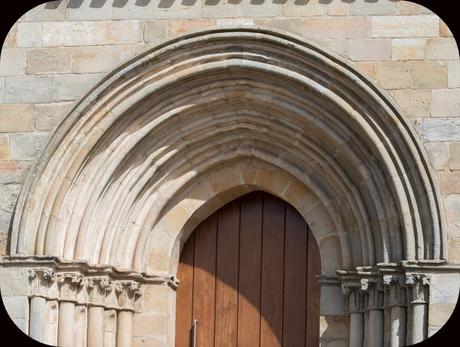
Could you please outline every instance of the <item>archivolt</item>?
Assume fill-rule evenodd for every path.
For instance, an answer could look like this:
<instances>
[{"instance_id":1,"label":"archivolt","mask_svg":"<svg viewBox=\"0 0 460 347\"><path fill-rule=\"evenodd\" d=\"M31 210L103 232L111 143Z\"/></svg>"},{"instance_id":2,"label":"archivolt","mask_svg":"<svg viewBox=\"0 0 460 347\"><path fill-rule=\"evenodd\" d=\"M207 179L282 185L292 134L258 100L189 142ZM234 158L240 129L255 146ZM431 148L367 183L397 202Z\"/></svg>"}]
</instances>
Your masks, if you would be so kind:
<instances>
[{"instance_id":1,"label":"archivolt","mask_svg":"<svg viewBox=\"0 0 460 347\"><path fill-rule=\"evenodd\" d=\"M147 258L160 252L170 255L174 242L165 241L154 233L165 233L173 240L182 237L187 220L210 201L233 186L223 187L228 179L245 190L265 189L285 198L290 185L304 185L327 213L333 225L332 232L340 237L344 267L399 261L405 259L438 259L446 257L441 207L430 174L426 159L408 123L384 93L340 58L294 36L262 28L220 28L192 33L161 44L119 67L90 91L68 116L55 134L22 192L15 216L11 246L11 254L44 254L122 266L144 271L152 261ZM276 183L276 175L264 183L248 177L250 164L255 162L286 173L292 179L283 186ZM166 231L164 221L185 200L189 201L183 223L177 211ZM189 193L212 181L205 199L195 198ZM309 205L301 211L310 224L308 213L315 205ZM229 171L240 177L233 181L228 177Z\"/></svg>"}]
</instances>

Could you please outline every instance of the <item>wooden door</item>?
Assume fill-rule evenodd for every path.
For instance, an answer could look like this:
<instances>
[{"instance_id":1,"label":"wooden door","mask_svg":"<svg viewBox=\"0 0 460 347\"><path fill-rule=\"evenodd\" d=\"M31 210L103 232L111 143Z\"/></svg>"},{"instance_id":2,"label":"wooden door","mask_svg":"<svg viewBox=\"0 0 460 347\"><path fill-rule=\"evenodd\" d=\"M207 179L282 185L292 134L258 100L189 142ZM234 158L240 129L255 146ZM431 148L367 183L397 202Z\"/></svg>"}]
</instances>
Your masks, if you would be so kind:
<instances>
[{"instance_id":1,"label":"wooden door","mask_svg":"<svg viewBox=\"0 0 460 347\"><path fill-rule=\"evenodd\" d=\"M300 215L292 206L269 194L255 191L226 205L199 225L184 246L178 270L179 286L176 305L176 347L192 347L192 321L198 319L196 347L298 347L319 346L319 286L315 275L320 273L320 261L318 247L308 226Z\"/></svg>"}]
</instances>

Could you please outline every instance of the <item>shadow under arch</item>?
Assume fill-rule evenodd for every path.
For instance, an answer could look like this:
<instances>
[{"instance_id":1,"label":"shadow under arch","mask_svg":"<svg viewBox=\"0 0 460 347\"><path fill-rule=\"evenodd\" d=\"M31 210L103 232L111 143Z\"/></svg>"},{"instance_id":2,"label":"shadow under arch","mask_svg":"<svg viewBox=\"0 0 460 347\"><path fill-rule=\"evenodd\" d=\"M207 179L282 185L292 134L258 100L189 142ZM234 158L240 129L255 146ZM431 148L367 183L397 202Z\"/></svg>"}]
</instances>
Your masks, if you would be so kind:
<instances>
[{"instance_id":1,"label":"shadow under arch","mask_svg":"<svg viewBox=\"0 0 460 347\"><path fill-rule=\"evenodd\" d=\"M293 206L271 194L256 189L229 202L200 223L186 241L181 254L177 276L180 283L176 299L176 347L188 347L193 335L192 320L198 318L197 339L199 344L210 345L221 340L227 343L257 344L263 339L281 345L317 345L319 341L320 292L317 276L321 273L319 247L305 220Z\"/></svg>"}]
</instances>

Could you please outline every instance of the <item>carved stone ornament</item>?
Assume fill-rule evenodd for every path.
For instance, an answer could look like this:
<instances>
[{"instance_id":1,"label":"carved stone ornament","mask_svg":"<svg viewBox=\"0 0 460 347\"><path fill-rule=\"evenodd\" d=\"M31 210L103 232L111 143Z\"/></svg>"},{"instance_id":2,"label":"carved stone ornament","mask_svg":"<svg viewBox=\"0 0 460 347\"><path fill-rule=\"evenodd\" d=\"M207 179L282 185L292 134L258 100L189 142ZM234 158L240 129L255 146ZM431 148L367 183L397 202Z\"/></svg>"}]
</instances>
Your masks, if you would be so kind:
<instances>
[{"instance_id":1,"label":"carved stone ornament","mask_svg":"<svg viewBox=\"0 0 460 347\"><path fill-rule=\"evenodd\" d=\"M406 297L406 285L403 276L393 275L383 275L383 284L385 296L384 297L385 306L389 307L398 306L406 306L407 302Z\"/></svg>"},{"instance_id":2,"label":"carved stone ornament","mask_svg":"<svg viewBox=\"0 0 460 347\"><path fill-rule=\"evenodd\" d=\"M411 274L406 276L405 284L407 285L407 293L410 304L421 304L428 303L429 299L429 288L430 280L429 276L422 274Z\"/></svg>"},{"instance_id":3,"label":"carved stone ornament","mask_svg":"<svg viewBox=\"0 0 460 347\"><path fill-rule=\"evenodd\" d=\"M59 301L68 301L77 302L77 294L79 290L80 290L84 283L84 278L81 274L77 273L56 273L57 278L57 282L59 287Z\"/></svg>"},{"instance_id":4,"label":"carved stone ornament","mask_svg":"<svg viewBox=\"0 0 460 347\"><path fill-rule=\"evenodd\" d=\"M370 280L366 278L361 280L361 291L365 294L365 298L366 304L365 302L366 309L379 309L379 310L383 309L384 301L384 293L382 284L376 281Z\"/></svg>"},{"instance_id":5,"label":"carved stone ornament","mask_svg":"<svg viewBox=\"0 0 460 347\"><path fill-rule=\"evenodd\" d=\"M38 296L46 298L50 298L50 289L53 284L56 280L56 275L51 270L47 269L32 269L28 271L29 287L29 296L31 297Z\"/></svg>"},{"instance_id":6,"label":"carved stone ornament","mask_svg":"<svg viewBox=\"0 0 460 347\"><path fill-rule=\"evenodd\" d=\"M115 283L115 290L118 296L119 308L123 310L134 310L134 303L141 294L141 288L138 282L130 281L120 281Z\"/></svg>"},{"instance_id":7,"label":"carved stone ornament","mask_svg":"<svg viewBox=\"0 0 460 347\"><path fill-rule=\"evenodd\" d=\"M107 278L99 278L87 278L86 283L89 296L89 305L98 306L104 306L107 296L113 289L113 284L111 280Z\"/></svg>"}]
</instances>

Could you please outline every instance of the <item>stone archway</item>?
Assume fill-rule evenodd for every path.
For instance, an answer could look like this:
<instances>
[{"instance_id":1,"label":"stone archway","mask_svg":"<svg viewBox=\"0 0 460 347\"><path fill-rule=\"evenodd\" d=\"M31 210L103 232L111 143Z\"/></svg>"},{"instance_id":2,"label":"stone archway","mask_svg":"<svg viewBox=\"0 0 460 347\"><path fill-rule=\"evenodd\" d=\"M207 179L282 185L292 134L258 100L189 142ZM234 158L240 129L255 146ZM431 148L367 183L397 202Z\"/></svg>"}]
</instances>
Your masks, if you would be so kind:
<instances>
[{"instance_id":1,"label":"stone archway","mask_svg":"<svg viewBox=\"0 0 460 347\"><path fill-rule=\"evenodd\" d=\"M227 202L251 190L264 190L292 204L308 222L320 245L324 291L344 289L350 298L351 326L350 345L361 346L369 337L371 345L380 346L384 338L384 310L398 326L387 335L393 344L406 342L406 308L408 303L409 343L426 338L426 298L415 302L410 295L400 303L394 293L407 285L414 289L414 299L426 292L426 270L444 263L447 256L442 208L423 149L401 112L381 90L340 58L296 36L265 28L219 28L191 33L159 45L123 65L107 76L82 99L60 126L23 189L16 209L7 264L36 267L41 271L31 273L31 312L30 333L37 338L43 338L44 323L37 320L51 301L73 304L59 304L60 319L57 337L66 346L73 322L69 315L77 306L88 307L88 341L96 345L101 338L99 330L105 310L117 313L119 346L130 346L133 313L143 309L136 306L139 286L177 285L174 279L181 247L197 224ZM172 345L174 334L166 328L168 343ZM56 272L58 281L54 284L50 269ZM167 311L164 320L174 319Z\"/></svg>"}]
</instances>

